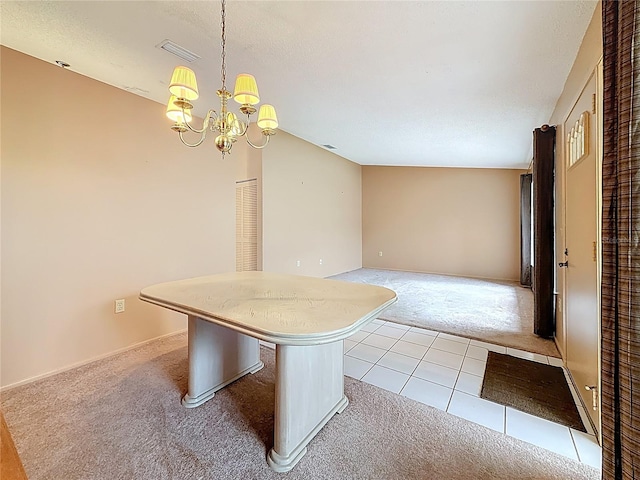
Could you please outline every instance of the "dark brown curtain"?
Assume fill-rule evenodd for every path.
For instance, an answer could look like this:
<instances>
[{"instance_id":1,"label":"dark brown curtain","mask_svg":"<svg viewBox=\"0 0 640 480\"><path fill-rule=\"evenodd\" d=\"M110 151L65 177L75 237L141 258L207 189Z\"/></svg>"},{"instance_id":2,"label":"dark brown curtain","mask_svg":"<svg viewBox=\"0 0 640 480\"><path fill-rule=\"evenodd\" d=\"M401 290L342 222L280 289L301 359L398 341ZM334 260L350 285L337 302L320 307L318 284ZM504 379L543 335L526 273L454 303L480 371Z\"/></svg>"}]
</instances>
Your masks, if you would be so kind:
<instances>
[{"instance_id":1,"label":"dark brown curtain","mask_svg":"<svg viewBox=\"0 0 640 480\"><path fill-rule=\"evenodd\" d=\"M555 217L554 208L554 190L555 141L556 127L545 125L533 131L533 223L534 261L532 285L534 300L534 334L550 339L555 334L555 305L554 286L555 258L554 221Z\"/></svg>"},{"instance_id":2,"label":"dark brown curtain","mask_svg":"<svg viewBox=\"0 0 640 480\"><path fill-rule=\"evenodd\" d=\"M602 386L603 479L640 479L640 227L640 63L640 7L636 1L621 1L603 0L604 70L604 129L602 247L603 261L602 284Z\"/></svg>"}]
</instances>

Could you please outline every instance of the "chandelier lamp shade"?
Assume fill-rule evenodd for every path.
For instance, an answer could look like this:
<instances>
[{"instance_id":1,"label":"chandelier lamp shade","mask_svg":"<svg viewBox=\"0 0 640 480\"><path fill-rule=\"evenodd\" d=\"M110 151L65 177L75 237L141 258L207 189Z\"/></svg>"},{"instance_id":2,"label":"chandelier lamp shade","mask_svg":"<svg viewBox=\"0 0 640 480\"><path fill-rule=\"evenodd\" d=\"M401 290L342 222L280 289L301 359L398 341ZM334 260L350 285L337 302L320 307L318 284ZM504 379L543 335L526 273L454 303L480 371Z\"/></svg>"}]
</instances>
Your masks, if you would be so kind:
<instances>
[{"instance_id":1,"label":"chandelier lamp shade","mask_svg":"<svg viewBox=\"0 0 640 480\"><path fill-rule=\"evenodd\" d=\"M168 118L174 122L172 129L176 130L175 126L188 122L192 121L191 111L188 109L183 109L175 104L175 102L178 98L174 95L171 95L167 108L166 114ZM180 131L179 129L176 131Z\"/></svg>"},{"instance_id":2,"label":"chandelier lamp shade","mask_svg":"<svg viewBox=\"0 0 640 480\"><path fill-rule=\"evenodd\" d=\"M191 125L193 104L199 97L196 75L189 67L179 66L174 69L169 86L170 97L165 114L173 123L171 129L178 133L180 139L185 146L194 147L201 145L209 132L216 132L215 144L223 156L230 152L233 145L239 137L243 137L251 147L261 149L267 145L271 136L275 135L278 123L275 107L263 103L257 111L256 107L260 100L257 84L253 75L242 73L237 76L233 95L226 89L226 63L225 0L221 1L222 52L221 79L222 87L216 92L220 100L219 110L209 109L205 117L201 128L195 128ZM262 144L255 144L249 139L248 134L251 116L258 111L257 124L263 135ZM246 116L246 120L240 120L237 115L228 110L228 101L232 98L240 105L239 111ZM199 136L194 143L187 142L183 136L187 131Z\"/></svg>"}]
</instances>

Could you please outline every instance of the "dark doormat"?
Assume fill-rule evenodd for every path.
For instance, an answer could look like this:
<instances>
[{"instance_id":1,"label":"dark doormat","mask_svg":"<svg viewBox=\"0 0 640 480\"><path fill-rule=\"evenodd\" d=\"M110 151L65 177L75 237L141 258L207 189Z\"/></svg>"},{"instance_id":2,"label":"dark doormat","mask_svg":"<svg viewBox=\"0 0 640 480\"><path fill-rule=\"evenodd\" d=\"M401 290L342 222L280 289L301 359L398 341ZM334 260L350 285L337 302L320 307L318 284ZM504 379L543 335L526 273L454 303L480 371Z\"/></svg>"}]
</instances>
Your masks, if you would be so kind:
<instances>
[{"instance_id":1,"label":"dark doormat","mask_svg":"<svg viewBox=\"0 0 640 480\"><path fill-rule=\"evenodd\" d=\"M543 364L499 353L489 352L482 388L480 397L512 408L585 432L585 429L564 375L562 368Z\"/></svg>"}]
</instances>

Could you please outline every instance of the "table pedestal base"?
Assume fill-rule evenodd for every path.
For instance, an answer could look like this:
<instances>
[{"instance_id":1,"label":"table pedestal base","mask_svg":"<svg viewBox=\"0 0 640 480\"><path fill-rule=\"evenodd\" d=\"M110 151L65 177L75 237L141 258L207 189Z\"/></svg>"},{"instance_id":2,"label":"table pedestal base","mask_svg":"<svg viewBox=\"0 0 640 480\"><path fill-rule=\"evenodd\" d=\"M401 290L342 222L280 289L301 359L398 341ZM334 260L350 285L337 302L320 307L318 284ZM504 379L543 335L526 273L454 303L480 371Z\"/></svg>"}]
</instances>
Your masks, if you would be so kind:
<instances>
[{"instance_id":1,"label":"table pedestal base","mask_svg":"<svg viewBox=\"0 0 640 480\"><path fill-rule=\"evenodd\" d=\"M343 341L338 341L330 344L307 346L276 345L276 383L274 445L266 458L273 471L284 472L291 470L307 451L306 446L335 413L341 413L349 403L344 393L343 362Z\"/></svg>"},{"instance_id":2,"label":"table pedestal base","mask_svg":"<svg viewBox=\"0 0 640 480\"><path fill-rule=\"evenodd\" d=\"M307 445L335 413L341 413L349 403L344 393L344 370L343 341L328 344L304 346L276 345L276 378L274 436L274 446L268 453L267 462L274 471L283 472L291 470L306 453ZM216 391L247 374L259 371L264 365L260 360L260 347L257 339L194 316L189 316L188 343L189 365L189 377L188 392L181 401L186 408L196 407L214 397Z\"/></svg>"},{"instance_id":3,"label":"table pedestal base","mask_svg":"<svg viewBox=\"0 0 640 480\"><path fill-rule=\"evenodd\" d=\"M189 377L188 392L182 399L182 404L188 408L196 407L214 397L216 391L249 373L254 373L265 367L260 358L260 348L258 339L240 333L194 316L189 316L188 332Z\"/></svg>"}]
</instances>

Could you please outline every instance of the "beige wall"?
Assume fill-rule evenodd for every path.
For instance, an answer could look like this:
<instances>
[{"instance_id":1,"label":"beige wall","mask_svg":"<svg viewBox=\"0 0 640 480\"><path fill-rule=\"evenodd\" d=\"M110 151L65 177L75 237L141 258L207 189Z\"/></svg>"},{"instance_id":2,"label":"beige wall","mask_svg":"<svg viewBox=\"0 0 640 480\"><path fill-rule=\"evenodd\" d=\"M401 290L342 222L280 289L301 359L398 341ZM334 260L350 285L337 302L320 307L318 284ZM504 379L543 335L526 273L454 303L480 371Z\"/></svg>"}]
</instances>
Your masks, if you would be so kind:
<instances>
[{"instance_id":1,"label":"beige wall","mask_svg":"<svg viewBox=\"0 0 640 480\"><path fill-rule=\"evenodd\" d=\"M263 152L262 168L263 180L263 210L264 226L263 239L264 271L270 271L322 277L360 268L362 259L362 234L361 211L362 200L361 181L361 166L284 132L279 132ZM301 267L296 266L297 259L301 261Z\"/></svg>"},{"instance_id":2,"label":"beige wall","mask_svg":"<svg viewBox=\"0 0 640 480\"><path fill-rule=\"evenodd\" d=\"M365 166L363 170L363 267L427 272L466 276L514 280L519 278L519 180L520 170Z\"/></svg>"},{"instance_id":3,"label":"beige wall","mask_svg":"<svg viewBox=\"0 0 640 480\"><path fill-rule=\"evenodd\" d=\"M94 358L151 338L186 328L184 316L137 301L138 290L147 285L168 280L235 270L235 164L227 158L222 162L212 143L196 149L185 148L172 133L164 113L164 106L2 47L1 129L2 241L1 385L5 386ZM125 297L126 312L115 315L113 301Z\"/></svg>"},{"instance_id":4,"label":"beige wall","mask_svg":"<svg viewBox=\"0 0 640 480\"><path fill-rule=\"evenodd\" d=\"M556 255L561 259L565 246L565 212L564 208L565 198L564 190L565 176L565 151L562 147L565 134L563 130L563 124L576 102L582 90L595 69L603 53L602 44L602 6L600 2L595 10L593 17L583 39L582 44L566 82L562 93L548 123L557 125L556 174ZM556 321L556 341L564 357L566 341L564 323L564 270L556 269L557 283L556 290L558 291Z\"/></svg>"}]
</instances>

